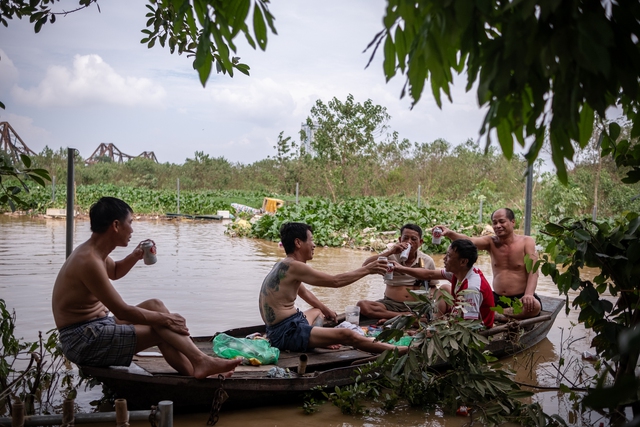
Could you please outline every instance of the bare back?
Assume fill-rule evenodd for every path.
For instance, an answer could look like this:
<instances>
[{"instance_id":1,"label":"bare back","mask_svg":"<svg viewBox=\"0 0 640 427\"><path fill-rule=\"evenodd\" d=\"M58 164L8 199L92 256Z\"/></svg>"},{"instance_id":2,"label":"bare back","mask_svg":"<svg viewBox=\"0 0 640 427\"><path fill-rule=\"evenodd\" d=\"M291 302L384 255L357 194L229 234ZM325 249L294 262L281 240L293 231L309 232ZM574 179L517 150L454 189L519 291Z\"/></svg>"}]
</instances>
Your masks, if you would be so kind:
<instances>
[{"instance_id":1,"label":"bare back","mask_svg":"<svg viewBox=\"0 0 640 427\"><path fill-rule=\"evenodd\" d=\"M87 241L76 248L63 265L55 281L52 297L52 307L54 319L57 327L62 328L69 325L97 318L107 316L108 310L89 289L81 277L89 275L87 270L103 267L104 277L108 277L105 262Z\"/></svg>"},{"instance_id":2,"label":"bare back","mask_svg":"<svg viewBox=\"0 0 640 427\"><path fill-rule=\"evenodd\" d=\"M275 264L271 271L265 278L261 287L259 299L259 306L261 317L267 326L274 325L296 313L295 303L301 282L293 277L289 272L292 267L295 268L295 263L301 263L297 261L285 259Z\"/></svg>"}]
</instances>

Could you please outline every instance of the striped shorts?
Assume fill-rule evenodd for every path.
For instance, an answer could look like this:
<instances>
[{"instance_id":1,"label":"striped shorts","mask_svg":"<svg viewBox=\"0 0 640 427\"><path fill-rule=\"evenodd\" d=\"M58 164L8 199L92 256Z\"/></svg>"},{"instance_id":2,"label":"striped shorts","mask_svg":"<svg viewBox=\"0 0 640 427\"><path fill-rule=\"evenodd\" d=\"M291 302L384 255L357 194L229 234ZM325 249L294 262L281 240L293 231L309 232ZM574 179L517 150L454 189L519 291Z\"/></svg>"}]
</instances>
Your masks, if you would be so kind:
<instances>
[{"instance_id":1,"label":"striped shorts","mask_svg":"<svg viewBox=\"0 0 640 427\"><path fill-rule=\"evenodd\" d=\"M122 324L117 324L114 317L108 316L59 328L59 339L64 355L72 362L79 365L96 366L129 366L134 355L137 342L134 325Z\"/></svg>"}]
</instances>

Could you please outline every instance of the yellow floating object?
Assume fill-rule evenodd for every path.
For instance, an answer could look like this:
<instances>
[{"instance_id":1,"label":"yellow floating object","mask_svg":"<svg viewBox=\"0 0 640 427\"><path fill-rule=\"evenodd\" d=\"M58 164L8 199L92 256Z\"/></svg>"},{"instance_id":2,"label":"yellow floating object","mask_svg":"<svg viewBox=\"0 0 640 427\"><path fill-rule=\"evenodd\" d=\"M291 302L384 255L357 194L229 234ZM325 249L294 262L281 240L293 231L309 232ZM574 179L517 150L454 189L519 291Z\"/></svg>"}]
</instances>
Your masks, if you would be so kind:
<instances>
[{"instance_id":1,"label":"yellow floating object","mask_svg":"<svg viewBox=\"0 0 640 427\"><path fill-rule=\"evenodd\" d=\"M271 213L275 213L277 209L283 206L285 201L278 199L265 197L263 201L263 204L262 209L264 212Z\"/></svg>"}]
</instances>

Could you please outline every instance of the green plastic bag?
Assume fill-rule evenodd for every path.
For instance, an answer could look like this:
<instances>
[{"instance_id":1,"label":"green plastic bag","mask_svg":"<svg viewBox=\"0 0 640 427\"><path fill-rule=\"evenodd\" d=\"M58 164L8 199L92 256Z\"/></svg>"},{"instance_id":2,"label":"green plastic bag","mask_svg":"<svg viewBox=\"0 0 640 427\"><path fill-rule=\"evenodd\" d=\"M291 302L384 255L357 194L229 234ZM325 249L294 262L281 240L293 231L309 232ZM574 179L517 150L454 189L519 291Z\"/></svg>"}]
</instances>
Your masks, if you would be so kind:
<instances>
[{"instance_id":1,"label":"green plastic bag","mask_svg":"<svg viewBox=\"0 0 640 427\"><path fill-rule=\"evenodd\" d=\"M236 338L222 333L215 336L213 343L213 352L220 357L230 359L240 356L246 359L254 359L260 362L260 364L276 364L281 351L277 348L271 347L268 341L260 339L255 340L243 338Z\"/></svg>"}]
</instances>

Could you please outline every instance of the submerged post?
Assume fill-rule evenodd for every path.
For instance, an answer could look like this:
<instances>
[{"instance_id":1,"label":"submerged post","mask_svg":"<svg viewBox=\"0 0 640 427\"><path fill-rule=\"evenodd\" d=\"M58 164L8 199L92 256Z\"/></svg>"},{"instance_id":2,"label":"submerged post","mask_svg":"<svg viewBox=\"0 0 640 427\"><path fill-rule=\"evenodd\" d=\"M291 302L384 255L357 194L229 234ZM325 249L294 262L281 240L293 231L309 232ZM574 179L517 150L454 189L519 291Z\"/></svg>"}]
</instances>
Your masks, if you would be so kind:
<instances>
[{"instance_id":1,"label":"submerged post","mask_svg":"<svg viewBox=\"0 0 640 427\"><path fill-rule=\"evenodd\" d=\"M17 402L13 403L11 415L12 415L12 424L11 422L12 427L24 427L24 404L21 402Z\"/></svg>"},{"instance_id":2,"label":"submerged post","mask_svg":"<svg viewBox=\"0 0 640 427\"><path fill-rule=\"evenodd\" d=\"M526 182L525 201L525 209L524 232L525 235L530 236L531 234L531 208L532 198L533 176L533 165L529 164L526 172L527 176Z\"/></svg>"},{"instance_id":3,"label":"submerged post","mask_svg":"<svg viewBox=\"0 0 640 427\"><path fill-rule=\"evenodd\" d=\"M129 420L129 415L127 407L127 403L125 399L118 399L115 401L116 423L116 427L123 427L128 426Z\"/></svg>"},{"instance_id":4,"label":"submerged post","mask_svg":"<svg viewBox=\"0 0 640 427\"><path fill-rule=\"evenodd\" d=\"M160 418L158 427L173 427L173 402L166 400L158 402L158 408L160 412Z\"/></svg>"},{"instance_id":5,"label":"submerged post","mask_svg":"<svg viewBox=\"0 0 640 427\"><path fill-rule=\"evenodd\" d=\"M68 155L67 182L67 196L66 225L66 257L68 258L73 250L73 242L74 212L75 208L74 203L74 182L75 178L74 173L74 164L75 148L68 148L67 157Z\"/></svg>"},{"instance_id":6,"label":"submerged post","mask_svg":"<svg viewBox=\"0 0 640 427\"><path fill-rule=\"evenodd\" d=\"M177 179L177 212L179 215L180 211L180 182L178 177Z\"/></svg>"},{"instance_id":7,"label":"submerged post","mask_svg":"<svg viewBox=\"0 0 640 427\"><path fill-rule=\"evenodd\" d=\"M62 422L61 427L67 427L74 426L75 422L75 403L74 399L66 399L63 403L63 408Z\"/></svg>"}]
</instances>

